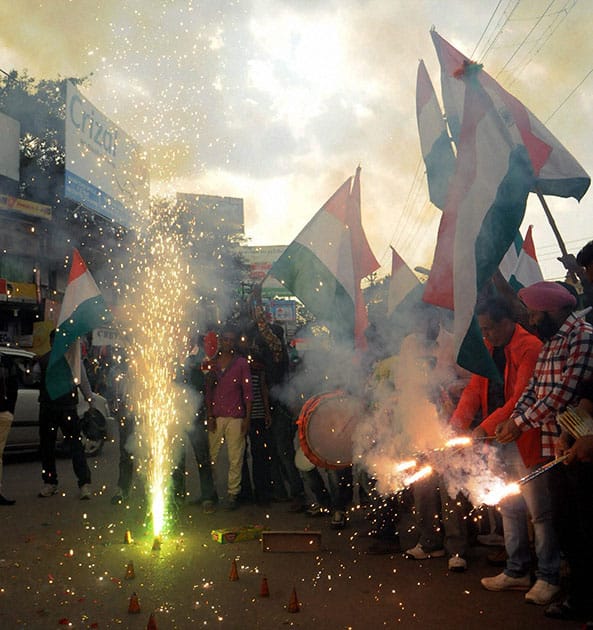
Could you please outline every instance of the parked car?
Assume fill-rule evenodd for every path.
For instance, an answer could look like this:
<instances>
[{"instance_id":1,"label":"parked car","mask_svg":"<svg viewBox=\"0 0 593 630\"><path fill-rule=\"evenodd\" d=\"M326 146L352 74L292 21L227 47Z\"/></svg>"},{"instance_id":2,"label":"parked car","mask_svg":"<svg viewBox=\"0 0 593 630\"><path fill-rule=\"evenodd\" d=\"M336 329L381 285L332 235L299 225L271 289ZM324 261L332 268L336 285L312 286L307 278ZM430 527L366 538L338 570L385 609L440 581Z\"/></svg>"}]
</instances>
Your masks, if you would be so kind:
<instances>
[{"instance_id":1,"label":"parked car","mask_svg":"<svg viewBox=\"0 0 593 630\"><path fill-rule=\"evenodd\" d=\"M39 371L35 369L36 355L24 349L9 347L0 347L0 355L8 356L14 361L18 369L19 388L14 417L5 448L5 453L39 451ZM81 419L85 418L90 420L95 430L87 430L88 435L83 432L83 438L85 445L85 451L88 456L94 456L101 452L107 432L107 427L113 422L106 399L98 394L93 394L93 412L85 417L85 413L91 408L79 391L78 415ZM57 443L56 450L60 453L66 453L69 449L63 440ZM106 431L102 434L96 428L102 425Z\"/></svg>"}]
</instances>

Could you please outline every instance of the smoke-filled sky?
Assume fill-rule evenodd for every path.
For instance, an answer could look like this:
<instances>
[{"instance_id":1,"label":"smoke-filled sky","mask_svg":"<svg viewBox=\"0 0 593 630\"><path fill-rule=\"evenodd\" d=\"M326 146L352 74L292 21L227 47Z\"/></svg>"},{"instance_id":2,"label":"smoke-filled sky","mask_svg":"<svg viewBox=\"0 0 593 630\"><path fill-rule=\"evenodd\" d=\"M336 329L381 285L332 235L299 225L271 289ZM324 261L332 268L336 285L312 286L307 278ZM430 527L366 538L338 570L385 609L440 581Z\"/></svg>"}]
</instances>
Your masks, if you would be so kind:
<instances>
[{"instance_id":1,"label":"smoke-filled sky","mask_svg":"<svg viewBox=\"0 0 593 630\"><path fill-rule=\"evenodd\" d=\"M418 60L423 58L440 95L438 65L429 32L432 25L459 50L484 64L487 71L525 103L575 155L589 173L593 173L592 113L593 101L593 4L584 0L23 0L0 3L0 69L25 71L38 79L93 75L82 91L96 106L150 151L152 193L186 192L242 197L245 201L246 229L251 244L288 244L341 183L361 164L363 225L384 273L390 272L390 243L411 266L431 266L439 214L428 202L415 116L415 83ZM550 197L549 203L569 250L575 252L592 237L592 191L579 203ZM522 232L532 222L539 259L546 278L564 275L555 258L560 252L537 200L530 200Z\"/></svg>"}]
</instances>

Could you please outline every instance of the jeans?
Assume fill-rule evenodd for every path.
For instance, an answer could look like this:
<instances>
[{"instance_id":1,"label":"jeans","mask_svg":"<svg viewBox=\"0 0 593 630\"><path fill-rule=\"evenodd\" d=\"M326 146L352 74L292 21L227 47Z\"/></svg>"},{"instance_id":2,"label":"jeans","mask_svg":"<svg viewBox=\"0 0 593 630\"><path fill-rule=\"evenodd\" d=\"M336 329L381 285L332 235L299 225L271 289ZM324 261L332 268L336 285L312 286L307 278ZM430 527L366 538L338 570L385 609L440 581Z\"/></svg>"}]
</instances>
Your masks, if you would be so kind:
<instances>
[{"instance_id":1,"label":"jeans","mask_svg":"<svg viewBox=\"0 0 593 630\"><path fill-rule=\"evenodd\" d=\"M195 421L192 427L187 433L188 439L194 453L198 469L201 497L202 502L207 501L217 502L218 499L214 484L210 453L208 432L203 418L203 414L197 414ZM181 497L185 495L185 473L186 469L185 460L185 449L183 449L181 455L172 475L173 479L174 492L177 496Z\"/></svg>"},{"instance_id":2,"label":"jeans","mask_svg":"<svg viewBox=\"0 0 593 630\"><path fill-rule=\"evenodd\" d=\"M303 483L294 462L295 453L294 444L294 437L296 430L295 421L287 408L278 400L272 399L271 403L273 420L271 428L272 442L275 448L275 453L271 460L271 475L275 498L285 498L287 495L285 483L288 486L292 499L303 494Z\"/></svg>"},{"instance_id":3,"label":"jeans","mask_svg":"<svg viewBox=\"0 0 593 630\"><path fill-rule=\"evenodd\" d=\"M119 473L117 485L123 493L124 497L128 497L131 487L134 468L134 460L132 454L130 441L134 432L135 420L133 414L123 407L118 414L119 462Z\"/></svg>"},{"instance_id":4,"label":"jeans","mask_svg":"<svg viewBox=\"0 0 593 630\"><path fill-rule=\"evenodd\" d=\"M91 483L91 475L86 458L80 432L80 421L75 407L65 407L48 403L40 403L39 415L40 446L42 465L42 478L45 484L57 485L58 479L56 468L56 459L55 448L58 427L62 432L65 439L69 441L74 472L78 480L78 487Z\"/></svg>"},{"instance_id":5,"label":"jeans","mask_svg":"<svg viewBox=\"0 0 593 630\"><path fill-rule=\"evenodd\" d=\"M419 534L419 543L427 553L444 547L449 555L465 556L468 546L468 531L464 497L459 496L454 499L448 495L444 481L439 475L434 474L414 484L414 498Z\"/></svg>"},{"instance_id":6,"label":"jeans","mask_svg":"<svg viewBox=\"0 0 593 630\"><path fill-rule=\"evenodd\" d=\"M327 477L327 486L325 483L318 469L314 468L309 471L302 471L302 476L306 495L312 498L314 502L324 507L328 507L332 510L345 511L352 500L352 468L348 467L340 470L326 469Z\"/></svg>"},{"instance_id":7,"label":"jeans","mask_svg":"<svg viewBox=\"0 0 593 630\"><path fill-rule=\"evenodd\" d=\"M524 576L530 571L531 555L527 519L529 513L533 524L537 562L536 577L554 585L559 585L560 551L554 523L553 504L551 489L558 470L552 469L521 486L521 494L505 498L500 505L502 516L506 552L508 556L505 574L515 578ZM501 447L500 453L508 481L516 481L538 467L526 468L515 442Z\"/></svg>"}]
</instances>

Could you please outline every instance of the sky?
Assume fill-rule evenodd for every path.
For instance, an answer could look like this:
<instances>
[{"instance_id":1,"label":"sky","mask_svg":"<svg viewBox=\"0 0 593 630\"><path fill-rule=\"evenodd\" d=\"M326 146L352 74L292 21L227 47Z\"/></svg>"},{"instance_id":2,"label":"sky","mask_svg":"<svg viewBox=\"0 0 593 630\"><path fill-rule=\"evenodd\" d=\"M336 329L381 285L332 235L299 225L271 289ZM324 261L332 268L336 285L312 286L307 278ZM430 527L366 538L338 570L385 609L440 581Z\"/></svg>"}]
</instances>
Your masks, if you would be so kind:
<instances>
[{"instance_id":1,"label":"sky","mask_svg":"<svg viewBox=\"0 0 593 630\"><path fill-rule=\"evenodd\" d=\"M418 61L423 58L440 97L438 62L429 33L431 26L465 55L484 64L486 70L536 114L583 165L588 174L593 173L592 117L593 99L593 4L585 0L23 0L0 3L0 70L17 70L42 79L90 76L81 91L98 108L146 148L150 157L152 194L196 193L244 198L246 234L251 245L289 244L335 190L361 165L363 226L384 274L390 272L390 244L412 268L431 266L440 212L430 205L420 151L415 110L415 86ZM569 251L574 253L593 237L593 191L580 201L549 198L548 203ZM563 276L557 243L537 199L530 198L522 231L531 223L538 257L546 279Z\"/></svg>"}]
</instances>

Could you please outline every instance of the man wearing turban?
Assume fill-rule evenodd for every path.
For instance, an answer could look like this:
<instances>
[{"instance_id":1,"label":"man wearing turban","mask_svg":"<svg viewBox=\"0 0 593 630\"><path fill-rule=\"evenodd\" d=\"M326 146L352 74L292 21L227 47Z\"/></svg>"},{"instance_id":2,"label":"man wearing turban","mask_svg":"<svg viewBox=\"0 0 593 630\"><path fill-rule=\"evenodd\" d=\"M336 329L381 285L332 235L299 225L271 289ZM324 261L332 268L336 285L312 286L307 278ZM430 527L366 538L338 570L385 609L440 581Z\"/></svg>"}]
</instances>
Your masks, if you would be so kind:
<instances>
[{"instance_id":1,"label":"man wearing turban","mask_svg":"<svg viewBox=\"0 0 593 630\"><path fill-rule=\"evenodd\" d=\"M526 468L521 461L515 441L525 432L533 428L541 428L540 450L544 462L553 459L560 429L555 417L569 405L576 405L579 398L578 383L593 379L593 327L584 320L573 313L577 300L571 292L559 283L543 281L519 290L519 297L528 309L529 321L544 343L537 360L533 375L511 414L510 418L498 426L496 432L497 440L505 446L505 460L509 474L517 479L539 467ZM528 533L525 516L528 510L533 522L538 563L536 582L525 595L526 602L542 605L548 604L560 594L560 548L555 523L555 498L559 493L559 483L563 471L555 468L521 486L521 495L506 500L502 507L504 514L505 541L508 557L504 572L494 577L481 579L482 585L489 590L526 590L530 585L530 554Z\"/></svg>"}]
</instances>

